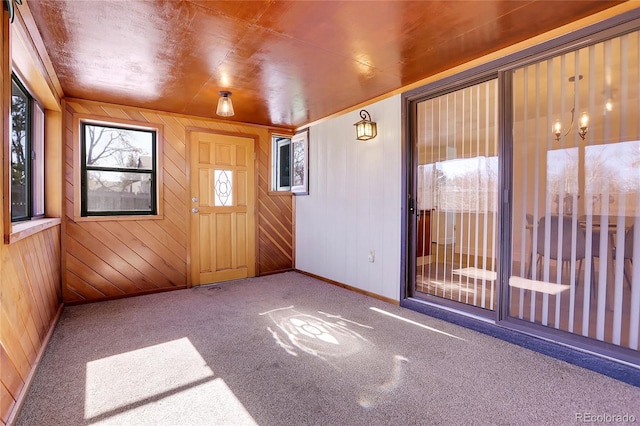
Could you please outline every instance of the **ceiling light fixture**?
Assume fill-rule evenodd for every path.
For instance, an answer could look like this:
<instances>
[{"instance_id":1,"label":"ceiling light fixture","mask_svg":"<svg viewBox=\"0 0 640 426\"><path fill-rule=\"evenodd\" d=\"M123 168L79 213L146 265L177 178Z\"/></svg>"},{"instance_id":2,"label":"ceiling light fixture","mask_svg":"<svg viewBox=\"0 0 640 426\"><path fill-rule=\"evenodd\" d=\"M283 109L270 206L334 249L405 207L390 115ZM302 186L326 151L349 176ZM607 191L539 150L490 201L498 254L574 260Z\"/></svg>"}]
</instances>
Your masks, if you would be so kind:
<instances>
[{"instance_id":1,"label":"ceiling light fixture","mask_svg":"<svg viewBox=\"0 0 640 426\"><path fill-rule=\"evenodd\" d=\"M217 107L216 114L225 117L229 117L234 115L234 110L232 102L230 98L232 94L230 91L219 91L220 98Z\"/></svg>"},{"instance_id":2,"label":"ceiling light fixture","mask_svg":"<svg viewBox=\"0 0 640 426\"><path fill-rule=\"evenodd\" d=\"M360 110L360 117L363 119L353 125L356 127L356 136L357 140L364 141L374 138L377 134L377 124L371 120L370 114L365 110Z\"/></svg>"},{"instance_id":3,"label":"ceiling light fixture","mask_svg":"<svg viewBox=\"0 0 640 426\"><path fill-rule=\"evenodd\" d=\"M574 83L574 104L571 110L571 121L569 127L563 135L562 130L562 126L561 119L557 119L552 127L552 131L555 137L555 141L560 141L560 137L566 137L569 133L574 125L575 117L575 104L577 88L576 77L572 75L569 79L569 81ZM582 140L584 140L588 131L589 115L585 112L583 112L580 117L580 121L579 125L578 134ZM577 78L578 81L584 77L582 75L578 75Z\"/></svg>"}]
</instances>

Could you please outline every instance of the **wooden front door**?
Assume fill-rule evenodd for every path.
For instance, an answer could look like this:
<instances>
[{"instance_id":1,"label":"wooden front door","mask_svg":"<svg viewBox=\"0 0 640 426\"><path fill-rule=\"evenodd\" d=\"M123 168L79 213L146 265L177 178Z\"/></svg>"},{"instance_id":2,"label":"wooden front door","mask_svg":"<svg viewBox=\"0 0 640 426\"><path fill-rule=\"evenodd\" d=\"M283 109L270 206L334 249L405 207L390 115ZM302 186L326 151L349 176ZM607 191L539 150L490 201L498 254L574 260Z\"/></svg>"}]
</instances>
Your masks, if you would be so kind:
<instances>
[{"instance_id":1,"label":"wooden front door","mask_svg":"<svg viewBox=\"0 0 640 426\"><path fill-rule=\"evenodd\" d=\"M204 284L255 276L255 204L254 139L250 138L203 132L192 132L190 137L191 147L190 175L191 205L191 277L193 285Z\"/></svg>"}]
</instances>

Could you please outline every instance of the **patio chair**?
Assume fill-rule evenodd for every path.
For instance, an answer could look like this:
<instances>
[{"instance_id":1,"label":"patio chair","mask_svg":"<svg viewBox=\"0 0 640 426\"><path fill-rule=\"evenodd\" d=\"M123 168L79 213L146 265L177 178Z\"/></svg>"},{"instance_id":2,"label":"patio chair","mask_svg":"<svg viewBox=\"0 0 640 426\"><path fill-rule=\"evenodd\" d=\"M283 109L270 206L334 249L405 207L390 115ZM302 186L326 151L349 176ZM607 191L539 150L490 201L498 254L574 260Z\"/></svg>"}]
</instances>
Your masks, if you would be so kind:
<instances>
[{"instance_id":1,"label":"patio chair","mask_svg":"<svg viewBox=\"0 0 640 426\"><path fill-rule=\"evenodd\" d=\"M573 227L572 218L568 216L558 217L560 216L549 216L550 223L549 242L549 253L545 254L546 230L546 225L547 217L544 216L539 220L537 232L537 257L538 277L542 272L542 262L545 256L548 255L550 260L556 261L563 270L567 267L571 267L572 255L572 239L574 230ZM578 261L578 272L575 283L577 288L585 256L586 241L584 232L580 227L576 227L576 245L575 249L576 255L575 259ZM562 241L559 240L560 229L562 229ZM557 248L560 241L560 254Z\"/></svg>"}]
</instances>

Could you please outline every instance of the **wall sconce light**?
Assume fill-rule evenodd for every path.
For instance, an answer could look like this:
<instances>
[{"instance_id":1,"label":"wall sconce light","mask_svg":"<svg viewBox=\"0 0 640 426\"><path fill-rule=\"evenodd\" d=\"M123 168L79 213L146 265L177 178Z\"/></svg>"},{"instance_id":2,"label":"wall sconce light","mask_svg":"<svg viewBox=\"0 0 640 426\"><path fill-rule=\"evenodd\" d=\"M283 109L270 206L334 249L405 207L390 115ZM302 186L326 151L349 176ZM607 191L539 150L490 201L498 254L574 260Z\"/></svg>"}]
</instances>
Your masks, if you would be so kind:
<instances>
[{"instance_id":1,"label":"wall sconce light","mask_svg":"<svg viewBox=\"0 0 640 426\"><path fill-rule=\"evenodd\" d=\"M218 102L216 113L217 115L225 117L229 117L234 115L234 110L232 102L230 96L233 94L229 91L220 91L219 94L221 96Z\"/></svg>"},{"instance_id":2,"label":"wall sconce light","mask_svg":"<svg viewBox=\"0 0 640 426\"><path fill-rule=\"evenodd\" d=\"M556 141L560 141L560 137L566 137L569 133L574 125L575 117L575 106L576 92L576 88L574 85L574 105L571 110L571 121L569 127L563 135L562 130L562 124L560 119L556 120L552 128L553 133ZM583 112L580 117L580 121L578 131L578 135L584 140L588 131L589 116L587 112ZM576 83L576 77L572 75L569 79L570 82ZM577 80L581 80L583 77L582 75L578 75Z\"/></svg>"},{"instance_id":3,"label":"wall sconce light","mask_svg":"<svg viewBox=\"0 0 640 426\"><path fill-rule=\"evenodd\" d=\"M356 127L356 139L361 141L365 141L376 137L377 133L377 126L375 122L371 121L371 117L369 113L365 110L360 110L360 117L363 119L353 125Z\"/></svg>"}]
</instances>

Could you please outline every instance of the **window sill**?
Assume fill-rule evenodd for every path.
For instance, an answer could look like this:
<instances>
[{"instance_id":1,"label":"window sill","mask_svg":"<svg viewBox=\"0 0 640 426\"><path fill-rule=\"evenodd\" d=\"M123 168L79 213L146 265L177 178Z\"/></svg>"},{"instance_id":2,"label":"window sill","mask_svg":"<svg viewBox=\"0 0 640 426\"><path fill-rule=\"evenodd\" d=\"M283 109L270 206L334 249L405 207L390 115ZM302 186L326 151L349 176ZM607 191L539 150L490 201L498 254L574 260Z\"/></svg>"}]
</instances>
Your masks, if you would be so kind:
<instances>
[{"instance_id":1,"label":"window sill","mask_svg":"<svg viewBox=\"0 0 640 426\"><path fill-rule=\"evenodd\" d=\"M11 231L9 234L5 234L5 244L11 244L43 231L50 228L61 224L61 218L43 218L41 219L36 219L28 221L15 223L11 225Z\"/></svg>"},{"instance_id":2,"label":"window sill","mask_svg":"<svg viewBox=\"0 0 640 426\"><path fill-rule=\"evenodd\" d=\"M269 191L268 194L270 196L290 196L294 194L290 191Z\"/></svg>"},{"instance_id":3,"label":"window sill","mask_svg":"<svg viewBox=\"0 0 640 426\"><path fill-rule=\"evenodd\" d=\"M158 215L125 215L103 216L75 216L73 220L75 222L86 222L117 221L115 222L124 221L133 221L156 220L160 220L164 219L164 215L160 214Z\"/></svg>"}]
</instances>

